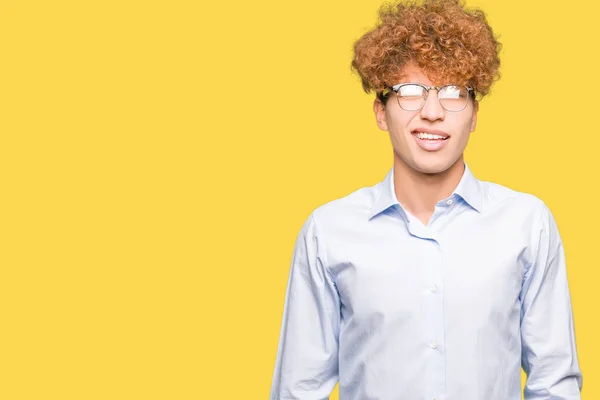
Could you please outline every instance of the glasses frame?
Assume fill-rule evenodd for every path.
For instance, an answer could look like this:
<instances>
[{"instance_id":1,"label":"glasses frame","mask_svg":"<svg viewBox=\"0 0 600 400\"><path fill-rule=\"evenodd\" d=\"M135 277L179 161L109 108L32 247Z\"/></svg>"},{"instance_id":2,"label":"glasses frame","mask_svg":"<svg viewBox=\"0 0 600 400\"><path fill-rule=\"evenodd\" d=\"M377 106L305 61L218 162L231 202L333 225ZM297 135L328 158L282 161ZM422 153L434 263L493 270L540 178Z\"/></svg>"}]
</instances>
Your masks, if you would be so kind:
<instances>
[{"instance_id":1,"label":"glasses frame","mask_svg":"<svg viewBox=\"0 0 600 400\"><path fill-rule=\"evenodd\" d=\"M400 83L392 86L390 90L396 93L396 96L398 104L403 110L408 111L416 111L421 110L426 103L431 89L435 89L438 93L442 89L449 86L455 86L465 88L467 89L467 94L474 98L474 90L472 87L459 85L455 84L447 84L439 86L428 86L423 84L417 83ZM400 96L399 94L400 88L409 85L414 85L419 86L425 89L426 93L423 103L418 109L410 110L405 109L400 103ZM459 112L463 111L466 107L468 103L468 96L462 109L458 110L449 110L443 106L438 96L437 99L441 107L445 110L449 112Z\"/></svg>"}]
</instances>

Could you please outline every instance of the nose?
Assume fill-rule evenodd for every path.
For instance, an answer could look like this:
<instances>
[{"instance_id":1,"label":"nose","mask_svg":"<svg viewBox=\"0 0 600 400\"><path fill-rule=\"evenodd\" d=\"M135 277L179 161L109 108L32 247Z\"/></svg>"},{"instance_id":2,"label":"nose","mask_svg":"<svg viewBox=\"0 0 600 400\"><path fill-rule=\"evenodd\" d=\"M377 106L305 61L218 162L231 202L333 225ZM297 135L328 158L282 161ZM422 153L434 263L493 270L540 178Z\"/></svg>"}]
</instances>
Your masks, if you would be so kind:
<instances>
[{"instance_id":1,"label":"nose","mask_svg":"<svg viewBox=\"0 0 600 400\"><path fill-rule=\"evenodd\" d=\"M443 120L445 116L445 109L441 105L438 99L438 94L436 89L430 89L428 95L427 99L420 112L421 118L433 121L439 120Z\"/></svg>"}]
</instances>

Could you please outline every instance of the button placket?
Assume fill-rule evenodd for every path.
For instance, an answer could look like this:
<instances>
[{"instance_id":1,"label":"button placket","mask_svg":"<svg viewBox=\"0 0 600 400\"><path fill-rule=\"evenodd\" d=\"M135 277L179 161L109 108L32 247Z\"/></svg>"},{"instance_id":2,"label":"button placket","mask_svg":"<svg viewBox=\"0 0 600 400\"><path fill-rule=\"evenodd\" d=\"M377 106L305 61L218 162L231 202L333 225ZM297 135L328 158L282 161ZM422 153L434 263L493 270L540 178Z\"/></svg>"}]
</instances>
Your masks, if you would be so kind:
<instances>
[{"instance_id":1,"label":"button placket","mask_svg":"<svg viewBox=\"0 0 600 400\"><path fill-rule=\"evenodd\" d=\"M444 261L444 256L442 244L440 242L440 237L435 238L437 250L436 260L432 263L433 269L433 273L430 277L429 298L433 303L436 311L432 320L432 335L428 344L431 354L432 371L437 371L431 375L432 393L444 393L445 387L446 354L445 350L444 323L444 312L442 291L443 287ZM447 211L451 208L455 201L450 199L443 202ZM441 399L438 395L437 399Z\"/></svg>"}]
</instances>

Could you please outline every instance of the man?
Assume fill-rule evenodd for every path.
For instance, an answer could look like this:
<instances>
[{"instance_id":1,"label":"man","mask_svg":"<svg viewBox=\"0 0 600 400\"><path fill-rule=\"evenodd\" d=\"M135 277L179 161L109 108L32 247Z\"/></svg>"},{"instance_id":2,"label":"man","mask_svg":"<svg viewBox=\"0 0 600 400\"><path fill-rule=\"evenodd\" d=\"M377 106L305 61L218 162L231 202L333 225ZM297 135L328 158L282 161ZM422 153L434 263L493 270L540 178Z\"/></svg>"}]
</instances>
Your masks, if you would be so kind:
<instances>
[{"instance_id":1,"label":"man","mask_svg":"<svg viewBox=\"0 0 600 400\"><path fill-rule=\"evenodd\" d=\"M382 182L316 208L304 224L295 243L270 400L326 400L339 380L341 400L520 400L520 369L528 375L524 395L529 400L579 400L583 379L578 363L564 251L555 220L546 205L534 196L474 178L462 156L477 119L478 104L498 75L500 47L481 10L469 10L458 0L427 0L381 8L379 25L355 44L353 66L360 76L365 90L375 92L374 111L378 127L389 132L393 150L393 167Z\"/></svg>"}]
</instances>

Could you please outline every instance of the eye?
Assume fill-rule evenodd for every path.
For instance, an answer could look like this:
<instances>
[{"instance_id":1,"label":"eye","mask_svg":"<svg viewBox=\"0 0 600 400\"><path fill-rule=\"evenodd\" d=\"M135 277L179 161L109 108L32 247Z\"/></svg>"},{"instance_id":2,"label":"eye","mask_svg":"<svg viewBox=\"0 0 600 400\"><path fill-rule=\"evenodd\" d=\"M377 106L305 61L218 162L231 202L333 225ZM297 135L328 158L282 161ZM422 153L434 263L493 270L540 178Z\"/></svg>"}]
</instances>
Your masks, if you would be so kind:
<instances>
[{"instance_id":1,"label":"eye","mask_svg":"<svg viewBox=\"0 0 600 400\"><path fill-rule=\"evenodd\" d=\"M449 99L464 99L468 94L466 88L460 86L452 85L448 85L441 88L438 94L438 98Z\"/></svg>"},{"instance_id":2,"label":"eye","mask_svg":"<svg viewBox=\"0 0 600 400\"><path fill-rule=\"evenodd\" d=\"M400 87L398 94L402 97L424 97L426 93L425 89L418 85L408 84Z\"/></svg>"}]
</instances>

